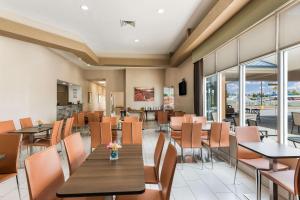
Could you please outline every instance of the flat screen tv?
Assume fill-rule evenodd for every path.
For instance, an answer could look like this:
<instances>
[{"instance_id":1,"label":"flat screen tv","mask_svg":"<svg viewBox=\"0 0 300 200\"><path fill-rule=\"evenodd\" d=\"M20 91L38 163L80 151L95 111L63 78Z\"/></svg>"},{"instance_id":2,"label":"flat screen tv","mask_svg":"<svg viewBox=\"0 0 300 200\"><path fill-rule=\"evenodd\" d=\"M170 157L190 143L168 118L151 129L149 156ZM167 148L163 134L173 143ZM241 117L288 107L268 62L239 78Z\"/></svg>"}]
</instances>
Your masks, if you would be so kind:
<instances>
[{"instance_id":1,"label":"flat screen tv","mask_svg":"<svg viewBox=\"0 0 300 200\"><path fill-rule=\"evenodd\" d=\"M186 81L183 79L179 84L179 96L182 96L186 95L187 91L185 90L187 90L186 85Z\"/></svg>"}]
</instances>

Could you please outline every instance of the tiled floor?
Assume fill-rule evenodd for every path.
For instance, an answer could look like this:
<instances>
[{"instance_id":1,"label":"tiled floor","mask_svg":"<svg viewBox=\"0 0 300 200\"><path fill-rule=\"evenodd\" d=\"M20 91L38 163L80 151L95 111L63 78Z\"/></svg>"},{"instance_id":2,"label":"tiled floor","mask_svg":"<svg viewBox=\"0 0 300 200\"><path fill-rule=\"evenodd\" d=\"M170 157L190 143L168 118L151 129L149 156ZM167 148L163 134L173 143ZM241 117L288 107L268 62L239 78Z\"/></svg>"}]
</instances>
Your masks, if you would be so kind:
<instances>
[{"instance_id":1,"label":"tiled floor","mask_svg":"<svg viewBox=\"0 0 300 200\"><path fill-rule=\"evenodd\" d=\"M172 200L231 200L246 199L244 195L245 194L251 195L251 199L255 199L255 183L254 179L239 171L237 177L237 183L233 185L234 168L223 162L219 161L214 164L214 169L211 169L211 163L205 163L203 169L201 163L193 163L178 164L173 182L171 197ZM159 132L155 131L156 125L149 123L144 131L143 140L143 150L145 164L153 164L153 155L154 149ZM19 200L15 178L5 182L0 184L0 200ZM23 169L19 169L18 173L19 175L22 200L26 200L29 199L25 174ZM62 165L67 179L68 170L66 157L64 151L62 155ZM89 146L90 144L88 136L84 136L84 140L86 151L89 152ZM267 199L267 189L263 187L263 199ZM147 185L148 188L157 188L157 186L153 186ZM22 153L22 160L24 159L25 150ZM168 138L165 143L168 144L169 140ZM185 154L189 154L188 150ZM166 133L164 134L168 137Z\"/></svg>"}]
</instances>

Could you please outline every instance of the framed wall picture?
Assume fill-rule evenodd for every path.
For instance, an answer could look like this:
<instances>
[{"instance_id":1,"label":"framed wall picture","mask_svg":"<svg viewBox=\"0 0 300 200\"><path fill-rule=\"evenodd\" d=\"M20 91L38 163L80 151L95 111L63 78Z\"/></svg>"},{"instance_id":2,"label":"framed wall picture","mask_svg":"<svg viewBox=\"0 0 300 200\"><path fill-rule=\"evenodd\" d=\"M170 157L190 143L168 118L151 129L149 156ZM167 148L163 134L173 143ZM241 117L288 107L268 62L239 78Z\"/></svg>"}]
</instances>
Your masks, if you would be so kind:
<instances>
[{"instance_id":1,"label":"framed wall picture","mask_svg":"<svg viewBox=\"0 0 300 200\"><path fill-rule=\"evenodd\" d=\"M134 90L134 101L145 101L149 102L154 101L154 88L149 88L135 87Z\"/></svg>"}]
</instances>

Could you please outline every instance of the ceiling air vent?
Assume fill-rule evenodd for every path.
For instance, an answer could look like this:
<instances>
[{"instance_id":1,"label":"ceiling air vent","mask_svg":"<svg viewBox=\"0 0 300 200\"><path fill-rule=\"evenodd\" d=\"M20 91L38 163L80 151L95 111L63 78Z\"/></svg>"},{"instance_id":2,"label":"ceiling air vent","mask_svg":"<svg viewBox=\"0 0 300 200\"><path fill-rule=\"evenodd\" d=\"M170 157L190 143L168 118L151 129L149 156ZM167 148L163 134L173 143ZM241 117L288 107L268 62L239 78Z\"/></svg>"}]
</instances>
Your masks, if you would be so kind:
<instances>
[{"instance_id":1,"label":"ceiling air vent","mask_svg":"<svg viewBox=\"0 0 300 200\"><path fill-rule=\"evenodd\" d=\"M124 20L120 20L120 23L121 27L128 26L135 27L135 21Z\"/></svg>"}]
</instances>

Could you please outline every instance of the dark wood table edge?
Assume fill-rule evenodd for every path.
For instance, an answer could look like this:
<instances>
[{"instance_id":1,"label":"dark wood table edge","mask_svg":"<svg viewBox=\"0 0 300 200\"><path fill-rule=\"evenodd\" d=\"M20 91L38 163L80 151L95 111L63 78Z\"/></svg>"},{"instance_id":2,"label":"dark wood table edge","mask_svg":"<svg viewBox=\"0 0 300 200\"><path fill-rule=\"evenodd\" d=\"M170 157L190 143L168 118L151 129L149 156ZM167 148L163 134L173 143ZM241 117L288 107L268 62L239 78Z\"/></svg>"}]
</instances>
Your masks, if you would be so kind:
<instances>
[{"instance_id":1,"label":"dark wood table edge","mask_svg":"<svg viewBox=\"0 0 300 200\"><path fill-rule=\"evenodd\" d=\"M291 158L291 159L295 158L299 158L300 157L300 153L298 156L287 156L289 157L285 156L271 156L263 154L260 152L259 152L247 147L240 143L237 144L247 149L263 156L267 158L274 159L287 159Z\"/></svg>"},{"instance_id":2,"label":"dark wood table edge","mask_svg":"<svg viewBox=\"0 0 300 200\"><path fill-rule=\"evenodd\" d=\"M141 190L132 192L116 192L112 193L114 192L100 193L88 193L72 194L61 194L60 195L59 190L56 194L57 197L61 198L65 198L80 197L94 197L105 196L122 195L134 195L143 194L145 192L146 188L145 187Z\"/></svg>"}]
</instances>

